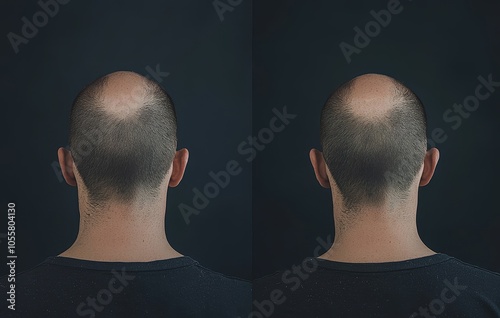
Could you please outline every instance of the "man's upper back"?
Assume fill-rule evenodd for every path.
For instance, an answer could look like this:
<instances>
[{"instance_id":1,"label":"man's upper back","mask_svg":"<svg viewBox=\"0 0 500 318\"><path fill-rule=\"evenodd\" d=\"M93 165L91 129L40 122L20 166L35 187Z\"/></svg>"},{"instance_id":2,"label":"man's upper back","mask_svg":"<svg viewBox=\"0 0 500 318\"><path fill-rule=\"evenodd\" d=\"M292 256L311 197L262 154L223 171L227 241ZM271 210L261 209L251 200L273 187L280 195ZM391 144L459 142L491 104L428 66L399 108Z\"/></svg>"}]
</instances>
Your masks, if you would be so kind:
<instances>
[{"instance_id":1,"label":"man's upper back","mask_svg":"<svg viewBox=\"0 0 500 318\"><path fill-rule=\"evenodd\" d=\"M184 257L148 262L95 262L62 257L51 257L33 269L17 275L15 284L16 298L15 311L8 310L6 301L0 309L0 317L10 314L16 317L234 317L246 315L250 310L251 287L249 283L208 270L189 257ZM1 281L4 296L10 284L4 276Z\"/></svg>"},{"instance_id":2,"label":"man's upper back","mask_svg":"<svg viewBox=\"0 0 500 318\"><path fill-rule=\"evenodd\" d=\"M257 280L254 285L254 297L256 301L253 310L265 314L272 311L273 317L446 317L500 317L500 275L462 262L443 253L401 262L359 264L335 262L316 258L307 260L300 268L300 272L295 269L274 274Z\"/></svg>"}]
</instances>

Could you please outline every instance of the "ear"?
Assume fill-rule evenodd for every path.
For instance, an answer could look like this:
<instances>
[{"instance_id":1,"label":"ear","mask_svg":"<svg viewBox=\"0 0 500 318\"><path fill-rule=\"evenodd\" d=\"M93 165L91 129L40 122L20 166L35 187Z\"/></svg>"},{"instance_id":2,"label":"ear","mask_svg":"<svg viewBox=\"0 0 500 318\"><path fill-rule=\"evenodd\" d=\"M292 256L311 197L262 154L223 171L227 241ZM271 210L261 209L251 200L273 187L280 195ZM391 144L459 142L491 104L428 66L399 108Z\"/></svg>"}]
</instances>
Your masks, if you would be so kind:
<instances>
[{"instance_id":1,"label":"ear","mask_svg":"<svg viewBox=\"0 0 500 318\"><path fill-rule=\"evenodd\" d=\"M61 146L58 150L57 154L63 177L69 186L76 186L77 184L73 168L74 166L74 161L72 157L71 152L66 149L62 147Z\"/></svg>"},{"instance_id":2,"label":"ear","mask_svg":"<svg viewBox=\"0 0 500 318\"><path fill-rule=\"evenodd\" d=\"M314 149L311 149L309 154L310 160L314 170L316 177L316 178L321 186L325 188L330 188L330 184L327 172L327 167L322 153L318 150L313 148Z\"/></svg>"},{"instance_id":3,"label":"ear","mask_svg":"<svg viewBox=\"0 0 500 318\"><path fill-rule=\"evenodd\" d=\"M439 152L437 148L431 148L426 152L424 160L424 165L422 174L420 179L419 186L424 186L428 184L433 176L435 170L440 157Z\"/></svg>"},{"instance_id":4,"label":"ear","mask_svg":"<svg viewBox=\"0 0 500 318\"><path fill-rule=\"evenodd\" d=\"M182 179L188 162L189 154L188 150L184 147L183 149L176 151L172 165L172 173L169 182L169 187L175 187L179 184Z\"/></svg>"}]
</instances>

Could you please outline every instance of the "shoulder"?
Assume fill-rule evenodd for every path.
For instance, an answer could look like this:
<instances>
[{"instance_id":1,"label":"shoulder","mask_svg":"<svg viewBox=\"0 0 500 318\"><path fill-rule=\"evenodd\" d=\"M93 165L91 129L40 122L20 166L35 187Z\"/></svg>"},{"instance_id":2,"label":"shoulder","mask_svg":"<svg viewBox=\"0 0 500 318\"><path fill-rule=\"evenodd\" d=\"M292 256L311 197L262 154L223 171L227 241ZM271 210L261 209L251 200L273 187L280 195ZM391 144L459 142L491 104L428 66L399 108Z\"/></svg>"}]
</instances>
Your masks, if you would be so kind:
<instances>
[{"instance_id":1,"label":"shoulder","mask_svg":"<svg viewBox=\"0 0 500 318\"><path fill-rule=\"evenodd\" d=\"M227 288L247 290L250 291L251 289L251 285L250 281L230 275L226 275L210 269L198 264L196 264L193 268L196 273L195 279L203 283L217 286L221 288Z\"/></svg>"},{"instance_id":2,"label":"shoulder","mask_svg":"<svg viewBox=\"0 0 500 318\"><path fill-rule=\"evenodd\" d=\"M253 293L256 299L263 299L270 298L271 294L275 294L280 291L288 290L294 287L294 281L289 279L287 275L287 271L280 270L257 279L253 281Z\"/></svg>"},{"instance_id":3,"label":"shoulder","mask_svg":"<svg viewBox=\"0 0 500 318\"><path fill-rule=\"evenodd\" d=\"M485 290L489 290L493 291L497 294L500 294L500 273L494 272L465 262L455 258L452 258L445 269L451 274L456 277L466 282L472 286Z\"/></svg>"},{"instance_id":4,"label":"shoulder","mask_svg":"<svg viewBox=\"0 0 500 318\"><path fill-rule=\"evenodd\" d=\"M451 257L451 261L452 263L459 268L463 268L464 272L486 277L493 279L500 279L500 273L489 270L475 265L473 265L459 259Z\"/></svg>"},{"instance_id":5,"label":"shoulder","mask_svg":"<svg viewBox=\"0 0 500 318\"><path fill-rule=\"evenodd\" d=\"M252 293L252 286L251 282L237 277L223 274L197 264L191 269L195 271L185 277L184 281L186 288L191 290L192 300L196 300L199 303L208 303L207 308L211 315L223 317L230 316L246 316L251 311Z\"/></svg>"}]
</instances>

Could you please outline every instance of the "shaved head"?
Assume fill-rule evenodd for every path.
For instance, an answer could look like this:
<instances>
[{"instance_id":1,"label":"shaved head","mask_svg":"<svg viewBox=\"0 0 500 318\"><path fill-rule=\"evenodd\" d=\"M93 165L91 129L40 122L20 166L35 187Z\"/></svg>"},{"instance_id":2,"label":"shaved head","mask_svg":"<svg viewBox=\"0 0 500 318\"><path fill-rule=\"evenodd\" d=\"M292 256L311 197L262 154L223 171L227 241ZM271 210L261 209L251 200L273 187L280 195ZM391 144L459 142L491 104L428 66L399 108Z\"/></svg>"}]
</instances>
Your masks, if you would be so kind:
<instances>
[{"instance_id":1,"label":"shaved head","mask_svg":"<svg viewBox=\"0 0 500 318\"><path fill-rule=\"evenodd\" d=\"M173 103L169 95L155 82L135 73L121 71L106 75L92 82L79 93L73 103L70 118L70 149L78 172L88 192L90 202L96 204L112 198L122 202L129 202L134 199L139 190L153 196L157 196L158 188L164 179L173 160L176 148L176 117Z\"/></svg>"},{"instance_id":2,"label":"shaved head","mask_svg":"<svg viewBox=\"0 0 500 318\"><path fill-rule=\"evenodd\" d=\"M413 92L398 81L385 75L373 74L366 74L357 77L343 84L332 93L323 107L320 126L323 151L326 164L349 210L361 205L379 205L385 202L389 196L404 199L419 170L422 166L426 150L426 116L422 103Z\"/></svg>"}]
</instances>

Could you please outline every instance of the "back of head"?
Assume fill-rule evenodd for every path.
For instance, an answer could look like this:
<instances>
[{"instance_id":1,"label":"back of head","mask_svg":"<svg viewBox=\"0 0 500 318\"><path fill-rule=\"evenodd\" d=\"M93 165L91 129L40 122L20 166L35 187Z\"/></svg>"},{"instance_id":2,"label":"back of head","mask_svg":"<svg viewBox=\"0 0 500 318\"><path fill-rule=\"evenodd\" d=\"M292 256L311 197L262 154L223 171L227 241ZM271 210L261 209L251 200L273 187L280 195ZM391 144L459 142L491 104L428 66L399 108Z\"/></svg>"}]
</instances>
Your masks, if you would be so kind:
<instances>
[{"instance_id":1,"label":"back of head","mask_svg":"<svg viewBox=\"0 0 500 318\"><path fill-rule=\"evenodd\" d=\"M173 102L167 93L155 82L132 72L116 72L97 79L82 90L73 102L70 118L70 148L78 172L87 190L90 203L97 204L109 199L130 202L139 192L154 196L158 195L158 188L168 172L176 151L176 117Z\"/></svg>"},{"instance_id":2,"label":"back of head","mask_svg":"<svg viewBox=\"0 0 500 318\"><path fill-rule=\"evenodd\" d=\"M348 210L363 205L380 205L389 198L405 199L410 187L422 165L426 150L426 115L422 103L415 94L401 83L387 76L374 74L367 74L355 78L343 84L333 92L324 105L321 116L320 130L324 157L328 168L343 198Z\"/></svg>"}]
</instances>

